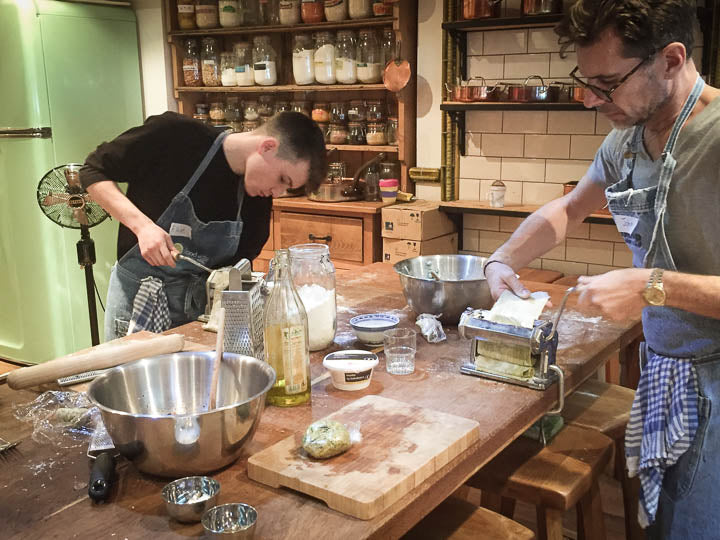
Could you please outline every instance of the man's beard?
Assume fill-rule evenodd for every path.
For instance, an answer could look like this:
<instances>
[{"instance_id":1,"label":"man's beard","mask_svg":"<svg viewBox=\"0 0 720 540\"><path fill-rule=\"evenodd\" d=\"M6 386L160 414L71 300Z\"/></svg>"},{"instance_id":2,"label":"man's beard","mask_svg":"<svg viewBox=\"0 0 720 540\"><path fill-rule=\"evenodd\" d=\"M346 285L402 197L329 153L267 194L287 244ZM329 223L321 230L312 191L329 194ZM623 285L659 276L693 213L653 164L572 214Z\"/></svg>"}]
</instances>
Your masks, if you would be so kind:
<instances>
[{"instance_id":1,"label":"man's beard","mask_svg":"<svg viewBox=\"0 0 720 540\"><path fill-rule=\"evenodd\" d=\"M608 120L614 129L627 129L636 126L643 125L648 122L667 101L670 98L669 93L666 89L658 90L659 93L655 96L653 96L653 100L648 102L644 108L639 112L635 118L628 116L618 120L614 120L608 116ZM656 88L661 89L659 83Z\"/></svg>"}]
</instances>

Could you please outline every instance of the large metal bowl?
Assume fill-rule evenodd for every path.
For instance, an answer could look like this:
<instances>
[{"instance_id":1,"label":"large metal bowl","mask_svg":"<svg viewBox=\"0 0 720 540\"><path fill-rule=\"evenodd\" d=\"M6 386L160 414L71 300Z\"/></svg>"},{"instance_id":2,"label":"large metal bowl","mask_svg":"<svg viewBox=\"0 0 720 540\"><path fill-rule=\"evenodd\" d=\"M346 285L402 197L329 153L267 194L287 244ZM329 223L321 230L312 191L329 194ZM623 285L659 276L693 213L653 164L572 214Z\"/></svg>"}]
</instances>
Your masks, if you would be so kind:
<instances>
[{"instance_id":1,"label":"large metal bowl","mask_svg":"<svg viewBox=\"0 0 720 540\"><path fill-rule=\"evenodd\" d=\"M428 313L439 315L442 322L457 325L461 314L468 306L477 309L489 309L493 303L490 291L482 269L485 258L471 255L434 255L415 257L398 262L393 266L400 278L407 303L417 314Z\"/></svg>"},{"instance_id":2,"label":"large metal bowl","mask_svg":"<svg viewBox=\"0 0 720 540\"><path fill-rule=\"evenodd\" d=\"M273 368L266 363L251 357L225 352L218 376L217 408L208 411L214 352L209 352L184 352L155 356L116 367L93 381L88 390L89 399L99 407L107 430L119 452L132 461L143 472L166 477L178 477L204 474L230 464L240 456L243 446L251 439L264 407L265 395L274 383L276 376Z\"/></svg>"}]
</instances>

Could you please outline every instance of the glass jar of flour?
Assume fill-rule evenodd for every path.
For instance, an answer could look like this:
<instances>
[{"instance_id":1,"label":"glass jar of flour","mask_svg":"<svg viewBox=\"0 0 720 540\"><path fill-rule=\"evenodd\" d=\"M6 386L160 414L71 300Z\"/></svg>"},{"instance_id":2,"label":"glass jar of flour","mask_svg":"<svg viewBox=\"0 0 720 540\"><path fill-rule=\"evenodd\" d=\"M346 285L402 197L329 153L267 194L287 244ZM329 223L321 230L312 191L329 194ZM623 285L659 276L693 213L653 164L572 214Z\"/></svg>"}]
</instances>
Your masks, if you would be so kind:
<instances>
[{"instance_id":1,"label":"glass jar of flour","mask_svg":"<svg viewBox=\"0 0 720 540\"><path fill-rule=\"evenodd\" d=\"M329 245L316 243L294 245L289 248L292 276L295 287L304 305L308 319L309 340L310 350L315 351L325 349L333 343L337 327L335 281L335 268L329 257Z\"/></svg>"}]
</instances>

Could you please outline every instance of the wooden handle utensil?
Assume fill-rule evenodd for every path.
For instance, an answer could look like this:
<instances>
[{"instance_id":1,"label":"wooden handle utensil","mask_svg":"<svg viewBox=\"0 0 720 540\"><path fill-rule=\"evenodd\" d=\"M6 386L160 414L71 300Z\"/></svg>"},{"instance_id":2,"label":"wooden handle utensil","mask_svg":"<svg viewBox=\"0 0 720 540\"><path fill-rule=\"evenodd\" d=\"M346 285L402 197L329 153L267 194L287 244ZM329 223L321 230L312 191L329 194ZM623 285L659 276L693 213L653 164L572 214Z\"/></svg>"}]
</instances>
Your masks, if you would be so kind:
<instances>
[{"instance_id":1,"label":"wooden handle utensil","mask_svg":"<svg viewBox=\"0 0 720 540\"><path fill-rule=\"evenodd\" d=\"M10 388L17 390L55 381L59 378L94 370L112 367L135 360L156 355L177 352L182 350L184 345L184 338L181 334L164 335L143 340L137 340L121 342L110 342L97 346L86 352L73 353L39 365L19 369L9 373L7 382Z\"/></svg>"}]
</instances>

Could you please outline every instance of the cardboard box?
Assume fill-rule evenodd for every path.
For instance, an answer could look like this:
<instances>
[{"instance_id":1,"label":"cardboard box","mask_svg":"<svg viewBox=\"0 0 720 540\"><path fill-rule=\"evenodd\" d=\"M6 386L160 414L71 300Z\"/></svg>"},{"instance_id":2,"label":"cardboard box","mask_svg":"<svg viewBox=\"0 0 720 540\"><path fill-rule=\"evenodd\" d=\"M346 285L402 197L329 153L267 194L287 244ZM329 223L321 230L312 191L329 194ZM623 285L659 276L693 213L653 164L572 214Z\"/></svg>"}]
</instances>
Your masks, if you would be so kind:
<instances>
[{"instance_id":1,"label":"cardboard box","mask_svg":"<svg viewBox=\"0 0 720 540\"><path fill-rule=\"evenodd\" d=\"M446 235L455 231L455 225L445 212L439 211L439 202L419 200L411 203L390 206L382 209L382 237L389 238L422 241Z\"/></svg>"},{"instance_id":2,"label":"cardboard box","mask_svg":"<svg viewBox=\"0 0 720 540\"><path fill-rule=\"evenodd\" d=\"M383 238L383 262L392 264L405 259L423 255L448 254L456 254L458 251L458 233L453 233L423 241L401 239Z\"/></svg>"}]
</instances>

